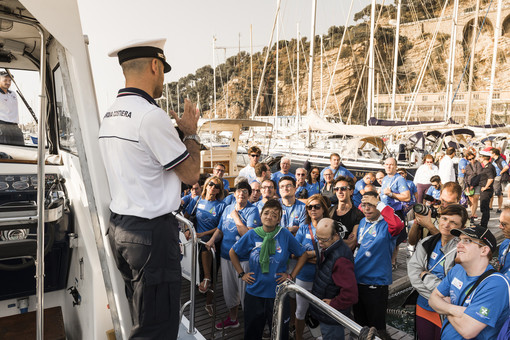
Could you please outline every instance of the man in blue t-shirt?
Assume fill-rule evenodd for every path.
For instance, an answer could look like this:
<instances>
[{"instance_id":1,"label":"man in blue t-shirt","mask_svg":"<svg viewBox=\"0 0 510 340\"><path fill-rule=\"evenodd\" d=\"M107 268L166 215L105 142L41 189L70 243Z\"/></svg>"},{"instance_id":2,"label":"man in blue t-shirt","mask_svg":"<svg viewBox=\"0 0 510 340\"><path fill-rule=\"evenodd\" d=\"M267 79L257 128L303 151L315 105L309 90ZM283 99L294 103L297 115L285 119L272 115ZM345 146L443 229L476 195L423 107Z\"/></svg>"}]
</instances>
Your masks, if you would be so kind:
<instances>
[{"instance_id":1,"label":"man in blue t-shirt","mask_svg":"<svg viewBox=\"0 0 510 340\"><path fill-rule=\"evenodd\" d=\"M376 192L366 192L362 199L361 206L366 217L360 221L357 233L357 238L359 246L355 253L354 266L355 274L358 285L358 291L359 295L358 302L353 308L355 321L363 326L376 327L379 333L384 333L386 329L386 312L388 300L388 287L392 282L392 254L395 247L397 237L404 226L402 220L394 213L393 209L379 200Z\"/></svg>"},{"instance_id":2,"label":"man in blue t-shirt","mask_svg":"<svg viewBox=\"0 0 510 340\"><path fill-rule=\"evenodd\" d=\"M428 190L427 189L426 195L432 196L434 199L438 200L440 199L441 189L442 185L440 176L436 175L430 178L431 185Z\"/></svg>"},{"instance_id":3,"label":"man in blue t-shirt","mask_svg":"<svg viewBox=\"0 0 510 340\"><path fill-rule=\"evenodd\" d=\"M489 272L494 268L488 263L497 247L494 235L487 228L477 227L462 229L452 229L451 234L460 238L457 249L456 265L448 272L446 277L432 293L428 303L437 312L446 316L442 326L441 339L449 340L456 339L495 339L509 315L510 295L509 297L510 286L504 275L496 272Z\"/></svg>"},{"instance_id":4,"label":"man in blue t-shirt","mask_svg":"<svg viewBox=\"0 0 510 340\"><path fill-rule=\"evenodd\" d=\"M502 208L503 202L503 191L507 183L508 183L509 165L501 156L500 150L496 148L491 148L491 158L492 164L496 171L496 176L493 183L494 190L494 194L498 199L498 208L497 213L500 213ZM492 198L490 206L492 207Z\"/></svg>"},{"instance_id":5,"label":"man in blue t-shirt","mask_svg":"<svg viewBox=\"0 0 510 340\"><path fill-rule=\"evenodd\" d=\"M282 206L283 212L280 225L290 231L294 236L301 225L305 224L306 212L305 213L306 205L295 197L296 186L294 178L289 176L285 176L280 179L280 181L278 185L282 196L280 202Z\"/></svg>"},{"instance_id":6,"label":"man in blue t-shirt","mask_svg":"<svg viewBox=\"0 0 510 340\"><path fill-rule=\"evenodd\" d=\"M224 189L226 192L226 194L224 196L228 195L228 193L230 190L229 181L223 178L226 169L225 165L221 163L217 163L214 168L213 171L213 175L220 178L223 182Z\"/></svg>"},{"instance_id":7,"label":"man in blue t-shirt","mask_svg":"<svg viewBox=\"0 0 510 340\"><path fill-rule=\"evenodd\" d=\"M510 205L503 206L502 212L499 218L499 227L501 230L505 239L501 244L499 248L499 252L498 259L500 266L499 271L506 276L510 281L510 256L508 256L510 249Z\"/></svg>"},{"instance_id":8,"label":"man in blue t-shirt","mask_svg":"<svg viewBox=\"0 0 510 340\"><path fill-rule=\"evenodd\" d=\"M352 197L353 204L357 209L361 203L362 196L364 195L366 185L373 184L375 180L375 174L371 172L370 172L366 174L363 178L356 182L354 189L354 191Z\"/></svg>"},{"instance_id":9,"label":"man in blue t-shirt","mask_svg":"<svg viewBox=\"0 0 510 340\"><path fill-rule=\"evenodd\" d=\"M351 177L356 183L356 177L348 170L345 167L341 166L341 158L339 154L337 153L332 153L330 156L330 165L326 167L322 170L320 174L320 178L321 186L323 186L325 182L324 179L324 172L327 168L328 169L332 170L334 179L335 179L340 176Z\"/></svg>"},{"instance_id":10,"label":"man in blue t-shirt","mask_svg":"<svg viewBox=\"0 0 510 340\"><path fill-rule=\"evenodd\" d=\"M313 190L313 186L307 183L306 180L307 174L307 170L303 168L300 168L296 169L296 188L295 197L305 203L307 198L311 196L310 192L314 191Z\"/></svg>"},{"instance_id":11,"label":"man in blue t-shirt","mask_svg":"<svg viewBox=\"0 0 510 340\"><path fill-rule=\"evenodd\" d=\"M278 184L281 178L285 176L289 176L295 179L296 179L295 175L290 172L291 165L291 161L290 158L286 157L282 157L280 161L280 166L281 170L272 174L271 178L274 182ZM277 194L280 198L280 194L279 187L277 187Z\"/></svg>"},{"instance_id":12,"label":"man in blue t-shirt","mask_svg":"<svg viewBox=\"0 0 510 340\"><path fill-rule=\"evenodd\" d=\"M465 189L465 183L464 179L466 166L470 163L467 159L470 152L469 150L465 150L463 153L463 157L459 160L458 167L458 175L457 180L458 182L461 186L463 192Z\"/></svg>"}]
</instances>

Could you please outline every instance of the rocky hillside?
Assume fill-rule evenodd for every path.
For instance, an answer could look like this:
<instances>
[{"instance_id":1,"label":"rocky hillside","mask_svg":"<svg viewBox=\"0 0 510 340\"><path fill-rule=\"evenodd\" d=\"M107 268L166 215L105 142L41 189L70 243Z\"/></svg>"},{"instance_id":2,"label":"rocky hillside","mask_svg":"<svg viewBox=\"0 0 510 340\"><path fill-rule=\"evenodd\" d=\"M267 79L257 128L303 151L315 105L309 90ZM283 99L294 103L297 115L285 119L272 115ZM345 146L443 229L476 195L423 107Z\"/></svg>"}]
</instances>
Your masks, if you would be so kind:
<instances>
[{"instance_id":1,"label":"rocky hillside","mask_svg":"<svg viewBox=\"0 0 510 340\"><path fill-rule=\"evenodd\" d=\"M345 27L331 27L323 37L324 47L322 58L320 51L320 36L315 36L313 93L314 97L313 105L319 110L323 107L326 115L345 122L360 123L366 119L367 54L369 43L369 22L370 6L355 15L356 24L347 28L345 40L337 64L340 43ZM278 115L294 115L296 111L296 80L299 76L299 106L302 113L306 111L308 85L308 53L310 44L304 37L300 42L300 70L297 76L296 39L279 42L279 80L277 86L275 74L276 43L272 46L256 115L273 115L275 111L275 92L278 87ZM404 4L402 19L406 24L401 26L399 45L399 60L397 86L397 93L409 93L414 88L434 32L424 30L424 22L430 22L440 14L442 1L425 1L406 0ZM245 118L250 116L250 56L244 51L217 67L217 113L219 117ZM375 43L377 91L382 94L391 93L395 28L390 21L396 18L396 8L392 5L382 7L378 6L379 17ZM177 82L179 87L181 101L187 96L199 99L204 117L213 117L213 69L209 66L204 66L195 73L168 85L174 107L177 100ZM447 64L450 42L449 30L444 30L437 37L420 93L433 93L444 92L447 75ZM473 90L485 90L490 76L493 46L493 27L485 25L476 46L476 51ZM510 48L510 26L499 41L498 70L494 88L505 89L510 75L510 63L508 52ZM469 29L457 33L455 72L455 88L469 59L471 38ZM253 55L254 73L254 101L258 91L263 64L267 49ZM476 0L461 0L461 13L473 10ZM467 71L460 85L460 92L467 89L468 73ZM481 20L490 1L482 0ZM451 4L446 11L447 18L453 12ZM445 19L444 25L451 25L451 20ZM504 0L505 5L510 5L510 0Z\"/></svg>"}]
</instances>

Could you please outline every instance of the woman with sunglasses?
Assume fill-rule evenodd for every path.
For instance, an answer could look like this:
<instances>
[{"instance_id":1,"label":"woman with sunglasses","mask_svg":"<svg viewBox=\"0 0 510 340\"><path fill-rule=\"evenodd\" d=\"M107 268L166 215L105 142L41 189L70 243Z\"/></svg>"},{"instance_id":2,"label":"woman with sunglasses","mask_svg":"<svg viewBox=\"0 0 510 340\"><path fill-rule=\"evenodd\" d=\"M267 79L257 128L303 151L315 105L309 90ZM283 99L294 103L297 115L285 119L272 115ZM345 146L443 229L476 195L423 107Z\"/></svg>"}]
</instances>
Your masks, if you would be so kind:
<instances>
[{"instance_id":1,"label":"woman with sunglasses","mask_svg":"<svg viewBox=\"0 0 510 340\"><path fill-rule=\"evenodd\" d=\"M188 219L191 216L196 216L196 223L195 227L197 232L197 238L199 238L204 242L209 241L216 230L221 216L226 206L222 201L224 193L223 186L223 182L221 178L214 176L207 179L204 184L204 189L200 197L197 197L191 201L186 210L185 215ZM213 296L209 289L212 283L211 279L212 255L201 243L199 248L200 264L200 269L202 280L198 288L201 293L207 293L206 311L212 316L212 300ZM216 256L217 262L219 262L219 256Z\"/></svg>"},{"instance_id":2,"label":"woman with sunglasses","mask_svg":"<svg viewBox=\"0 0 510 340\"><path fill-rule=\"evenodd\" d=\"M239 276L247 285L244 301L245 318L244 333L244 340L254 339L258 340L262 339L265 323L272 324L273 308L277 285L289 279L293 280L308 259L304 248L288 230L279 226L282 215L282 208L278 200L272 199L266 202L261 211L262 226L250 230L239 239L230 250L229 254L233 265ZM283 331L282 339L287 339L289 334L288 329L289 325L288 304L284 304ZM292 254L299 258L297 265L290 274L286 273L288 258ZM239 260L244 257L249 257L249 270L244 270Z\"/></svg>"},{"instance_id":3,"label":"woman with sunglasses","mask_svg":"<svg viewBox=\"0 0 510 340\"><path fill-rule=\"evenodd\" d=\"M328 207L326 201L320 194L315 194L308 198L306 204L306 224L301 225L295 237L298 242L305 247L307 254L308 260L299 273L296 278L296 284L310 291L312 290L313 282L315 277L316 265L316 255L317 243L315 239L317 223L328 214ZM300 294L296 294L295 333L295 339L299 340L303 339L303 334L305 323L305 318L309 304L308 300L304 299Z\"/></svg>"},{"instance_id":4,"label":"woman with sunglasses","mask_svg":"<svg viewBox=\"0 0 510 340\"><path fill-rule=\"evenodd\" d=\"M320 171L318 167L312 167L309 172L307 178L307 182L309 185L310 189L308 193L311 197L312 195L320 193L321 186L320 183Z\"/></svg>"},{"instance_id":5,"label":"woman with sunglasses","mask_svg":"<svg viewBox=\"0 0 510 340\"><path fill-rule=\"evenodd\" d=\"M408 263L408 275L412 285L419 294L416 304L416 317L415 321L417 336L419 340L439 340L441 337L441 330L442 322L439 314L434 311L429 305L428 301L431 294L434 290L445 277L447 273L455 264L457 240L450 232L453 229L464 229L468 218L467 210L462 206L458 204L453 204L442 208L438 226L439 233L428 237L420 241L416 246L416 250Z\"/></svg>"},{"instance_id":6,"label":"woman with sunglasses","mask_svg":"<svg viewBox=\"0 0 510 340\"><path fill-rule=\"evenodd\" d=\"M417 202L419 203L423 203L423 197L431 185L430 180L433 176L438 175L439 171L438 167L434 163L434 157L429 154L423 158L423 163L417 170L413 181L417 188L417 195L418 193Z\"/></svg>"},{"instance_id":7,"label":"woman with sunglasses","mask_svg":"<svg viewBox=\"0 0 510 340\"><path fill-rule=\"evenodd\" d=\"M339 176L335 182L333 189L337 197L338 203L329 209L329 217L345 226L347 230L344 236L344 241L351 250L354 250L357 244L357 239L356 237L359 224L365 215L357 207L353 205L352 198L351 200L354 190L354 182L352 178L349 177Z\"/></svg>"}]
</instances>

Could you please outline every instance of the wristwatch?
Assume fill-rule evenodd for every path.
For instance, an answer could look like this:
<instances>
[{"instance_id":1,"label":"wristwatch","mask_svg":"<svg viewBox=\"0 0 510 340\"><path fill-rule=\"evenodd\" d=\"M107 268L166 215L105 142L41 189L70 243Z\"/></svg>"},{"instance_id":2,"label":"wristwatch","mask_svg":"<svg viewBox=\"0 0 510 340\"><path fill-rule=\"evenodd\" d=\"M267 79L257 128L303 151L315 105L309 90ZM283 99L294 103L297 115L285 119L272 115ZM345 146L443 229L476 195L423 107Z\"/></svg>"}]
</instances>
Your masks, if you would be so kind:
<instances>
[{"instance_id":1,"label":"wristwatch","mask_svg":"<svg viewBox=\"0 0 510 340\"><path fill-rule=\"evenodd\" d=\"M242 278L245 274L244 270L243 272L242 272L238 274L238 278Z\"/></svg>"},{"instance_id":2,"label":"wristwatch","mask_svg":"<svg viewBox=\"0 0 510 340\"><path fill-rule=\"evenodd\" d=\"M183 138L183 142L187 140L191 140L195 141L199 146L201 143L200 137L196 134L191 134L193 135L187 135Z\"/></svg>"}]
</instances>

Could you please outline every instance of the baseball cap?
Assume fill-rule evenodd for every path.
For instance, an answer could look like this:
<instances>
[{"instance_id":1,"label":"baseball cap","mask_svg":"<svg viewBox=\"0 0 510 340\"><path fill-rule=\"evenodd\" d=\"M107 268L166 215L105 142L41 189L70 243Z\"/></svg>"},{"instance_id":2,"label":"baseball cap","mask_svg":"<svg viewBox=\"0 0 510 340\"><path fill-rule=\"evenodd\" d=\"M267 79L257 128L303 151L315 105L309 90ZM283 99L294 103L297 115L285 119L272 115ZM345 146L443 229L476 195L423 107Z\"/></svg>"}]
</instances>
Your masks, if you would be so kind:
<instances>
[{"instance_id":1,"label":"baseball cap","mask_svg":"<svg viewBox=\"0 0 510 340\"><path fill-rule=\"evenodd\" d=\"M490 248L492 252L496 252L497 244L496 239L489 229L479 226L475 226L477 227L473 227L462 229L453 229L449 232L454 236L458 237L463 234L471 238L483 241Z\"/></svg>"}]
</instances>

